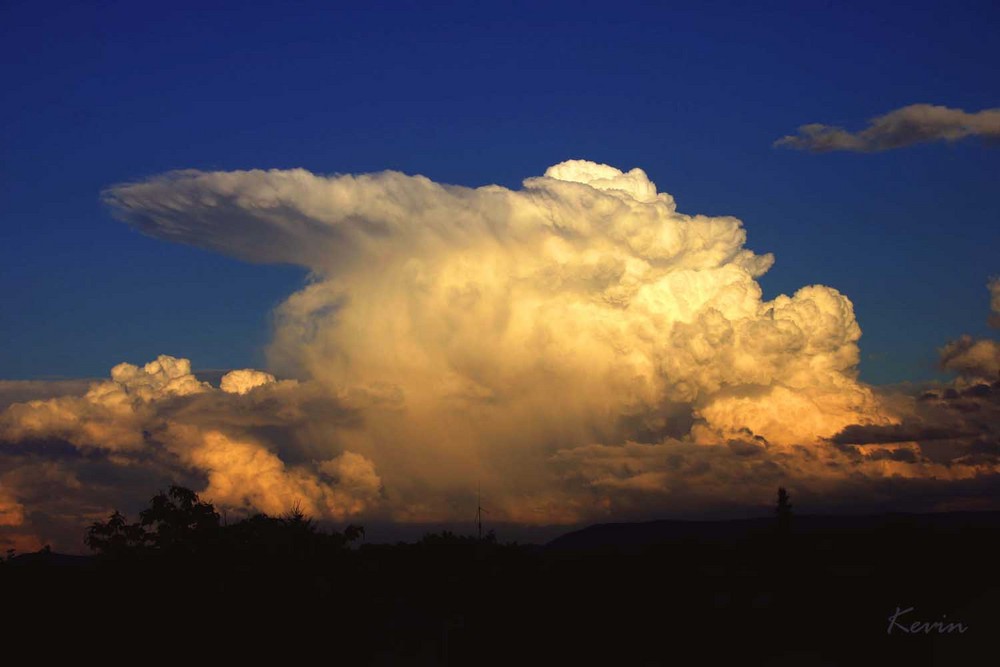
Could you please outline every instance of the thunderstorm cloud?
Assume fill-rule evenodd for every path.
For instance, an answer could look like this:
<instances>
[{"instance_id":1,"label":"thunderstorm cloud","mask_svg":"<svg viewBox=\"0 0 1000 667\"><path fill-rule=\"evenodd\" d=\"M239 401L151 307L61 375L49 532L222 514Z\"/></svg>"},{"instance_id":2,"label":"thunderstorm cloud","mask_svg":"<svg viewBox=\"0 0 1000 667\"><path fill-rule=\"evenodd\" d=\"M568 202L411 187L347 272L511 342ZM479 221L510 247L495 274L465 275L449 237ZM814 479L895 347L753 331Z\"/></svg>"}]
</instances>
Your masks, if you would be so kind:
<instances>
[{"instance_id":1,"label":"thunderstorm cloud","mask_svg":"<svg viewBox=\"0 0 1000 667\"><path fill-rule=\"evenodd\" d=\"M180 171L110 187L103 196L117 217L150 236L223 252L249 261L298 264L309 269L309 282L277 308L267 370L231 370L217 386L197 379L188 360L163 356L142 366L119 364L108 379L48 393L25 385L22 399L0 410L0 527L9 541L52 540L120 503L134 506L167 481L184 482L227 511L278 513L296 504L321 520L467 521L479 483L495 521L547 525L767 503L775 486L793 481L816 499L878 498L885 484L918 498L955 483L978 489L996 476L996 452L965 440L976 423L961 401L993 415L992 358L970 340L944 352L943 365L962 374L955 393L924 399L879 393L857 379L859 329L850 299L833 288L813 284L766 301L757 280L774 261L747 248L743 224L736 218L685 214L638 169L628 170L572 159L524 181L522 188L452 186L396 172L324 176L300 170L214 172ZM929 431L960 443L926 451L919 439Z\"/></svg>"}]
</instances>

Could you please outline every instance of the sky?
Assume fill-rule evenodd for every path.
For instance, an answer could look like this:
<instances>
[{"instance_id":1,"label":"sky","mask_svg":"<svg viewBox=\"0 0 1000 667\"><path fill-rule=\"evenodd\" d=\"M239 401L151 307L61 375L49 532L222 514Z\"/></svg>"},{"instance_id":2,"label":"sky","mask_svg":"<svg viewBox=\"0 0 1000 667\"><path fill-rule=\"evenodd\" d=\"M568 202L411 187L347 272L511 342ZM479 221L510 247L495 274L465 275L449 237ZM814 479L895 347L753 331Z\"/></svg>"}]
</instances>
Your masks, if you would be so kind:
<instances>
[{"instance_id":1,"label":"sky","mask_svg":"<svg viewBox=\"0 0 1000 667\"><path fill-rule=\"evenodd\" d=\"M465 501L462 481L490 466L498 513L517 523L586 521L596 517L716 511L724 484L748 476L767 489L775 477L732 467L723 455L767 442L766 467L821 480L829 507L858 491L790 453L810 442L836 449L838 466L884 467L889 458L919 484L958 457L976 458L961 496L983 499L992 479L990 420L970 426L968 405L990 416L997 402L988 389L997 355L988 280L1000 272L1000 170L995 3L911 3L906 10L867 3L506 3L502 8L473 3L242 3L6 2L0 5L0 75L7 102L0 109L0 379L0 439L8 443L0 469L0 515L21 542L62 539L71 511L38 504L44 489L62 491L85 518L151 494L164 479L184 479L221 502L271 511L304 496L319 517L448 520ZM273 485L242 498L237 474L221 465L235 453L274 472ZM804 336L755 346L769 308L795 322ZM683 466L720 468L701 489L675 485ZM963 435L958 454L917 438L928 429ZM858 463L856 450L892 441L895 454ZM881 476L865 498L912 498L917 487L886 492ZM164 457L137 474L132 456L148 459L147 445ZM810 397L816 409L791 408L783 391ZM680 463L665 464L660 450L669 440ZM98 397L77 379L105 379ZM732 502L751 505L756 482ZM248 369L219 388L224 372ZM728 350L723 323L737 333Z\"/></svg>"}]
</instances>

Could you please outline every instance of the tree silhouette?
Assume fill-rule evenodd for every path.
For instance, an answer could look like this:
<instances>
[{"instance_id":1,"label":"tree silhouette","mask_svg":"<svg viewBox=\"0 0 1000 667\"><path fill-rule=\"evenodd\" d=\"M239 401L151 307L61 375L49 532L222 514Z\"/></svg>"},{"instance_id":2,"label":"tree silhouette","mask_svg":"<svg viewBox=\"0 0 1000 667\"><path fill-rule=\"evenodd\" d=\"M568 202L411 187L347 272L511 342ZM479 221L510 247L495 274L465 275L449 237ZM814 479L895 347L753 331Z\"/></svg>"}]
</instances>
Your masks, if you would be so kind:
<instances>
[{"instance_id":1,"label":"tree silhouette","mask_svg":"<svg viewBox=\"0 0 1000 667\"><path fill-rule=\"evenodd\" d=\"M306 515L302 509L300 503L296 501L292 508L285 513L281 518L282 524L291 531L306 534L311 534L316 533L317 529L312 519Z\"/></svg>"},{"instance_id":2,"label":"tree silhouette","mask_svg":"<svg viewBox=\"0 0 1000 667\"><path fill-rule=\"evenodd\" d=\"M140 513L140 525L149 531L149 539L155 547L162 550L177 549L188 551L198 550L218 535L220 530L220 517L213 505L201 501L194 491L173 484L166 493L162 492L153 497L150 502L150 507Z\"/></svg>"},{"instance_id":3,"label":"tree silhouette","mask_svg":"<svg viewBox=\"0 0 1000 667\"><path fill-rule=\"evenodd\" d=\"M778 498L776 507L777 525L780 533L785 534L790 531L792 516L792 506L788 492L784 487L778 487Z\"/></svg>"},{"instance_id":4,"label":"tree silhouette","mask_svg":"<svg viewBox=\"0 0 1000 667\"><path fill-rule=\"evenodd\" d=\"M119 557L143 548L149 540L149 536L141 524L129 524L125 516L116 509L106 522L94 522L90 527L85 538L85 542L90 549L103 556Z\"/></svg>"},{"instance_id":5,"label":"tree silhouette","mask_svg":"<svg viewBox=\"0 0 1000 667\"><path fill-rule=\"evenodd\" d=\"M363 539L365 536L365 530L363 526L353 524L349 524L344 531L344 537L347 542L353 542L359 539Z\"/></svg>"},{"instance_id":6,"label":"tree silhouette","mask_svg":"<svg viewBox=\"0 0 1000 667\"><path fill-rule=\"evenodd\" d=\"M217 562L237 563L244 568L293 566L296 572L306 572L310 567L345 555L347 544L364 536L364 527L351 524L342 532L324 530L296 504L279 517L257 513L231 524L221 525L219 514L211 503L202 501L194 491L175 485L151 498L148 508L139 513L139 522L130 524L121 512L115 511L107 521L92 523L85 538L86 544L100 556L142 556L143 561L180 564L187 568L195 561L203 563Z\"/></svg>"}]
</instances>

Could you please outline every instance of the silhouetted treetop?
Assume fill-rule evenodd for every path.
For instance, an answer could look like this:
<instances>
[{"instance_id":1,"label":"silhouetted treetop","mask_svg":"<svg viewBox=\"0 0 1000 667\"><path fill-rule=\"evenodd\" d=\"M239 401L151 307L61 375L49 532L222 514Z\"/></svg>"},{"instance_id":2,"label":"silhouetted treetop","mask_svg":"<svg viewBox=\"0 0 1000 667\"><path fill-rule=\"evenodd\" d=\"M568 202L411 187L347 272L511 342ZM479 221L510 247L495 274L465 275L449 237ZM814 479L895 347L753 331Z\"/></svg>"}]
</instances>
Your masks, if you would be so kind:
<instances>
[{"instance_id":1,"label":"silhouetted treetop","mask_svg":"<svg viewBox=\"0 0 1000 667\"><path fill-rule=\"evenodd\" d=\"M786 531L790 529L792 514L792 505L790 501L790 497L787 491L784 487L778 487L778 496L776 508L776 512L778 523L778 527L780 531Z\"/></svg>"},{"instance_id":2,"label":"silhouetted treetop","mask_svg":"<svg viewBox=\"0 0 1000 667\"><path fill-rule=\"evenodd\" d=\"M129 524L123 514L116 510L106 522L95 522L89 527L85 540L88 547L99 554L109 556L119 557L145 547L150 537L141 524Z\"/></svg>"},{"instance_id":3,"label":"silhouetted treetop","mask_svg":"<svg viewBox=\"0 0 1000 667\"><path fill-rule=\"evenodd\" d=\"M151 499L149 508L140 513L140 524L150 531L150 538L153 544L160 549L173 548L181 548L190 549L200 545L218 534L220 527L220 517L212 504L201 501L194 491L173 484L166 493L161 492Z\"/></svg>"},{"instance_id":4,"label":"silhouetted treetop","mask_svg":"<svg viewBox=\"0 0 1000 667\"><path fill-rule=\"evenodd\" d=\"M212 504L201 500L195 491L175 485L151 498L148 508L139 513L139 522L130 524L122 513L115 511L106 522L96 522L90 526L84 542L101 556L136 555L146 553L160 557L171 554L214 554L247 563L291 559L313 559L342 551L348 543L365 535L363 526L350 525L343 533L323 530L295 504L279 518L257 513L230 525L221 525L220 516Z\"/></svg>"}]
</instances>

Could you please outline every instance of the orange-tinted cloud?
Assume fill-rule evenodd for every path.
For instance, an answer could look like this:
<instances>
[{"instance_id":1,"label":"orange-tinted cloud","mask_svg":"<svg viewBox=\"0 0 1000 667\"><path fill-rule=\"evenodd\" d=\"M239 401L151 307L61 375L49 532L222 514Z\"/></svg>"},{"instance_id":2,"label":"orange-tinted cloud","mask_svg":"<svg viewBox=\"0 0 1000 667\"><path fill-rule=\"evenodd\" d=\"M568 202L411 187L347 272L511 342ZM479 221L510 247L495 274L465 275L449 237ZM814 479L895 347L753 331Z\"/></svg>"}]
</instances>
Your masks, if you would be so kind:
<instances>
[{"instance_id":1,"label":"orange-tinted cloud","mask_svg":"<svg viewBox=\"0 0 1000 667\"><path fill-rule=\"evenodd\" d=\"M925 455L915 443L846 443L845 432L907 426L915 401L883 394L857 380L859 328L848 296L815 284L765 301L758 280L774 260L746 249L746 232L737 218L686 215L637 168L627 172L584 161L567 161L525 181L522 189L456 187L398 173L324 177L302 171L177 172L109 189L105 198L125 221L158 238L199 245L253 261L297 263L310 269L310 282L277 308L269 372L243 368L225 375L217 387L196 379L187 360L163 356L142 367L122 363L82 394L16 403L0 413L0 470L17 466L23 473L9 484L12 499L40 518L56 514L38 490L47 464L78 484L74 502L99 516L118 496L134 504L168 481L183 481L227 510L281 512L297 503L314 516L331 520L466 521L480 483L494 521L545 524L765 504L777 484L799 483L825 502L878 497L888 485L927 492L927 485L971 484L996 475L990 457L952 462Z\"/></svg>"}]
</instances>

